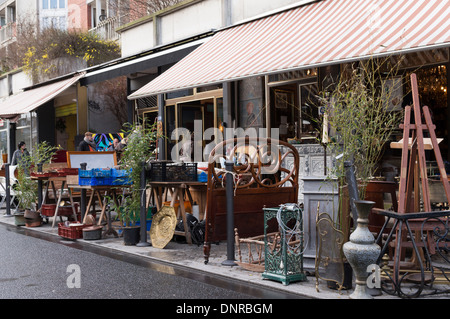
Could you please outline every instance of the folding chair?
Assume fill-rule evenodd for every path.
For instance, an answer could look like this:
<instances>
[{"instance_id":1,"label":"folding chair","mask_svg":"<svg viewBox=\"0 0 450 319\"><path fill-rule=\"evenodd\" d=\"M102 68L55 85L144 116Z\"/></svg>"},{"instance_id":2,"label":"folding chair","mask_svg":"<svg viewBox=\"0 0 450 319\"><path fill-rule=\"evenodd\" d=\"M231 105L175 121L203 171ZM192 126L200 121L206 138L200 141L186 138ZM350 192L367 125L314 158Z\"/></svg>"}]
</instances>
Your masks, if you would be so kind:
<instances>
[{"instance_id":1,"label":"folding chair","mask_svg":"<svg viewBox=\"0 0 450 319\"><path fill-rule=\"evenodd\" d=\"M16 191L13 187L14 184L17 183L17 179L14 174L17 167L18 166L10 166L9 168L10 184L9 182L10 194L10 207L15 209L17 211L19 204L20 203L15 203L16 196L18 195L18 191ZM6 199L7 201L6 194L6 179L4 176L0 176L0 195L1 199L0 204L0 209L2 209L4 204L6 209Z\"/></svg>"}]
</instances>

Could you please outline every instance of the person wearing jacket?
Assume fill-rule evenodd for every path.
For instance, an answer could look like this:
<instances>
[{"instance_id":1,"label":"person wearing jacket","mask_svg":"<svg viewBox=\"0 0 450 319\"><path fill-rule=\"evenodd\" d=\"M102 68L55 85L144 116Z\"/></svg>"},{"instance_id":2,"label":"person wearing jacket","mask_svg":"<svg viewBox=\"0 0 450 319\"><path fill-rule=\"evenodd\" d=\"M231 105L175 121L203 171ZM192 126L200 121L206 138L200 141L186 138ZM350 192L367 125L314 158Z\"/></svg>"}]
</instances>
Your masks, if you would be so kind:
<instances>
[{"instance_id":1,"label":"person wearing jacket","mask_svg":"<svg viewBox=\"0 0 450 319\"><path fill-rule=\"evenodd\" d=\"M96 145L94 141L93 133L89 132L86 132L85 135L84 139L79 143L78 147L78 151L96 151Z\"/></svg>"},{"instance_id":2,"label":"person wearing jacket","mask_svg":"<svg viewBox=\"0 0 450 319\"><path fill-rule=\"evenodd\" d=\"M11 163L13 166L17 165L21 162L23 158L27 156L29 157L30 155L26 148L26 143L23 141L22 141L18 144L18 148L13 154L13 155Z\"/></svg>"}]
</instances>

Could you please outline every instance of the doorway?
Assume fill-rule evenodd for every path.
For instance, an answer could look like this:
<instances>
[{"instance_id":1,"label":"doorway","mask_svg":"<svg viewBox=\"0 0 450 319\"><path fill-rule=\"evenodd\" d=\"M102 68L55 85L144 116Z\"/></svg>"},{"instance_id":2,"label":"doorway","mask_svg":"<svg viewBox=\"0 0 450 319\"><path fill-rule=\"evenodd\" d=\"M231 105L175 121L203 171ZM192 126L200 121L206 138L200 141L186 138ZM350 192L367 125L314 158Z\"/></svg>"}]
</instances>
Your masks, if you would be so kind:
<instances>
[{"instance_id":1,"label":"doorway","mask_svg":"<svg viewBox=\"0 0 450 319\"><path fill-rule=\"evenodd\" d=\"M166 158L171 160L173 154L172 149L176 146L181 149L181 145L176 145L181 142L182 138L186 139L186 136L179 136L188 134L195 140L195 147L191 147L191 160L196 161L204 161L204 156L203 152L206 145L218 138L213 135L205 136L205 130L212 128L221 128L223 119L223 97L212 97L203 99L185 101L181 100L173 105L167 105L165 108L165 121L166 151ZM185 129L181 132L178 132L178 136L172 138L172 134L176 128ZM193 136L192 133L197 133L201 136Z\"/></svg>"},{"instance_id":2,"label":"doorway","mask_svg":"<svg viewBox=\"0 0 450 319\"><path fill-rule=\"evenodd\" d=\"M317 129L317 119L319 115L317 104L318 85L316 81L307 80L309 81L303 81L280 85L274 85L270 87L270 96L271 102L270 104L271 128L278 128L280 139L284 141L305 139L315 136Z\"/></svg>"}]
</instances>

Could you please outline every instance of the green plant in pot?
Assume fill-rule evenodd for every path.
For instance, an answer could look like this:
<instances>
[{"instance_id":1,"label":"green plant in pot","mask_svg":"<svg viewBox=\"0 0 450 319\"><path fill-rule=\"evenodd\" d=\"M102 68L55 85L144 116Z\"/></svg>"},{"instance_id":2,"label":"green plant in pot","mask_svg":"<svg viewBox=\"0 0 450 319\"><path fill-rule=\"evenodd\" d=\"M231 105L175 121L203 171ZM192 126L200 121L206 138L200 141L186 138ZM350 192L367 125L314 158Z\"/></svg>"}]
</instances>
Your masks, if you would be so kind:
<instances>
[{"instance_id":1,"label":"green plant in pot","mask_svg":"<svg viewBox=\"0 0 450 319\"><path fill-rule=\"evenodd\" d=\"M17 182L14 186L18 194L17 196L19 200L19 209L24 210L24 217L28 222L27 224L34 226L39 226L42 220L41 221L40 213L36 210L38 195L38 190L37 181L30 178L30 174L37 171L39 166L45 164L50 163L53 156L58 148L50 145L45 141L40 143L32 149L29 156L23 156L17 167Z\"/></svg>"},{"instance_id":2,"label":"green plant in pot","mask_svg":"<svg viewBox=\"0 0 450 319\"><path fill-rule=\"evenodd\" d=\"M343 243L348 241L352 230L352 226L356 225L356 213L353 202L348 200L348 196L344 190L349 182L345 177L350 163L359 186L355 187L359 198L364 199L366 186L375 175L381 158L392 137L392 133L398 128L403 116L401 105L393 110L389 105L397 96L398 88L394 86L402 84L399 68L400 59L397 63L391 64L392 59L386 58L384 59L371 59L350 65L341 72L339 80L323 90L319 95L320 106L323 115L319 124L322 131L322 141L326 141L327 152L333 157L333 165L329 169L328 175L336 181L339 188L339 203L338 214L333 217L337 230L343 233ZM339 255L345 260L341 245Z\"/></svg>"},{"instance_id":3,"label":"green plant in pot","mask_svg":"<svg viewBox=\"0 0 450 319\"><path fill-rule=\"evenodd\" d=\"M123 199L122 205L117 211L119 218L124 226L124 238L127 231L135 231L139 234L140 229L136 224L140 217L141 198L142 194L141 185L141 174L144 168L143 164L155 157L156 143L158 136L156 128L156 124L149 125L139 124L127 124L125 133L127 137L127 143L125 148L122 152L120 162L120 166L128 171L131 182L129 195ZM136 230L131 230L131 228L139 228ZM136 243L140 240L138 235Z\"/></svg>"}]
</instances>

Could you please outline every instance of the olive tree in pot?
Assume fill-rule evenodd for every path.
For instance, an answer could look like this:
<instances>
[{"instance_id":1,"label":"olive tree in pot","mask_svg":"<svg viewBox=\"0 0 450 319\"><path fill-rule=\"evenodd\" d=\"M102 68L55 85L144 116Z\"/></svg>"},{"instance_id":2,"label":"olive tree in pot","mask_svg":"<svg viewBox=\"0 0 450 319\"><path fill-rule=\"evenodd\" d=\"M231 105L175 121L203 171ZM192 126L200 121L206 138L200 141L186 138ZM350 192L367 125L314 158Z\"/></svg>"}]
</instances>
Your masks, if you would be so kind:
<instances>
[{"instance_id":1,"label":"olive tree in pot","mask_svg":"<svg viewBox=\"0 0 450 319\"><path fill-rule=\"evenodd\" d=\"M42 219L39 211L37 211L38 188L37 181L30 178L30 174L36 172L39 166L45 164L50 163L58 147L52 146L45 141L43 141L31 150L30 154L22 157L17 167L17 184L14 186L18 194L17 196L19 200L19 208L24 211L24 215L26 226L33 227L40 226L42 222Z\"/></svg>"},{"instance_id":2,"label":"olive tree in pot","mask_svg":"<svg viewBox=\"0 0 450 319\"><path fill-rule=\"evenodd\" d=\"M144 190L141 190L141 174L144 167L141 163L150 161L155 156L156 146L156 141L158 137L156 128L156 124L150 125L142 124L127 124L126 135L127 141L125 149L122 152L120 160L120 166L128 171L128 174L131 181L129 196L123 199L122 205L118 210L119 218L124 226L123 233L125 245L133 245L139 243L140 233L140 226L136 226L136 222L140 219L141 197ZM133 235L128 236L128 232L132 232ZM133 239L125 242L128 238Z\"/></svg>"},{"instance_id":3,"label":"olive tree in pot","mask_svg":"<svg viewBox=\"0 0 450 319\"><path fill-rule=\"evenodd\" d=\"M326 141L327 151L333 156L333 165L329 169L329 175L336 179L339 190L339 204L338 213L333 221L343 236L343 243L348 242L352 228L352 221L356 227L357 214L352 200L348 201L348 196L343 190L347 187L348 180L346 176L350 162L359 186L355 187L359 198L364 199L366 186L374 176L386 146L390 140L393 132L398 128L403 116L401 105L394 109L390 108L391 102L397 99L398 86L402 83L399 71L400 60L393 64L391 57L382 59L371 59L351 65L341 73L339 80L334 82L330 87L323 90L319 95L320 106L323 112L320 124L322 131L322 140ZM341 244L338 253L346 263ZM399 97L400 103L403 97Z\"/></svg>"}]
</instances>

